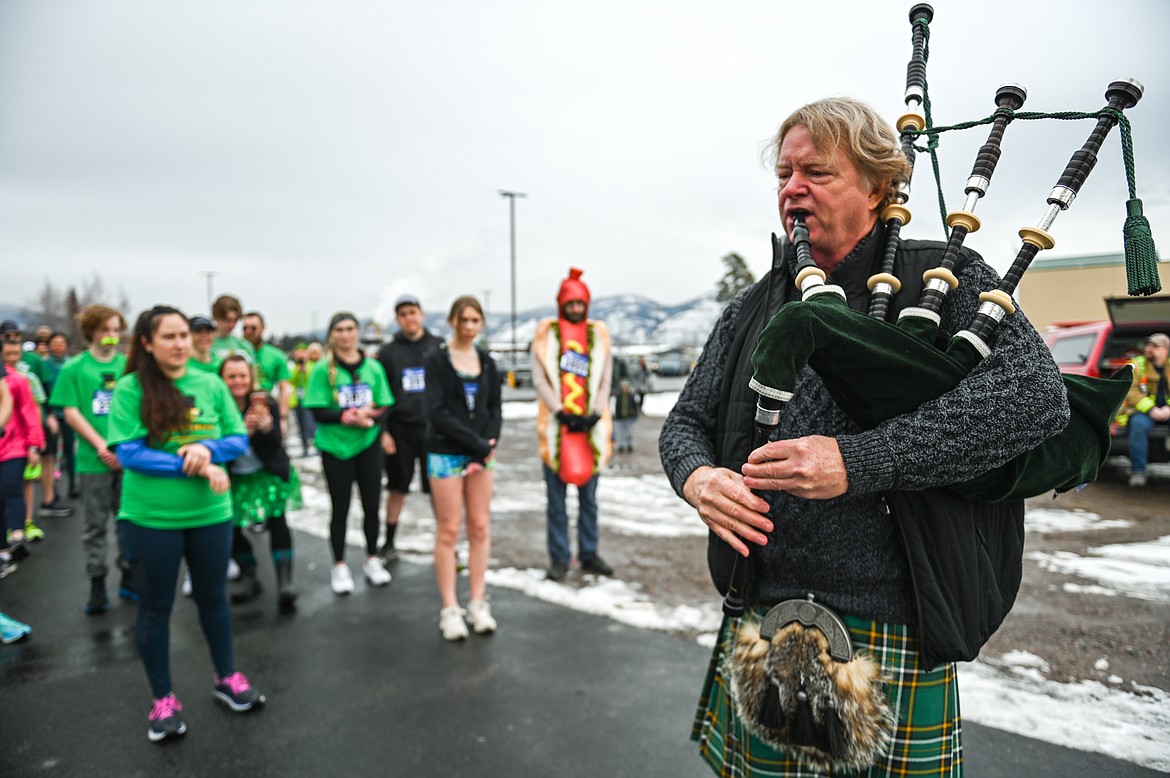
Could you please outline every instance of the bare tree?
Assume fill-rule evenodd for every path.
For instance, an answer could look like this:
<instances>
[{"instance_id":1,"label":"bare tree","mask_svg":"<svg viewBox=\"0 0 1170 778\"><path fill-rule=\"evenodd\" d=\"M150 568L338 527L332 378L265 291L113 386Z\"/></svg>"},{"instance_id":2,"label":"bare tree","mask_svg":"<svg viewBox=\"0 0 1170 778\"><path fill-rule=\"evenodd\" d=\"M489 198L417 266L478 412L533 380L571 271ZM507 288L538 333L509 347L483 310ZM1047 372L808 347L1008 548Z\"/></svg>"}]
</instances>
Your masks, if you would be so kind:
<instances>
[{"instance_id":1,"label":"bare tree","mask_svg":"<svg viewBox=\"0 0 1170 778\"><path fill-rule=\"evenodd\" d=\"M80 280L79 287L71 286L61 289L47 279L39 294L25 306L34 319L25 325L30 329L35 326L47 325L55 331L66 333L75 349L80 346L80 336L76 324L76 316L84 306L95 303L111 305L121 311L128 320L132 320L129 300L123 288L118 289L116 301L111 300L101 277L94 273Z\"/></svg>"}]
</instances>

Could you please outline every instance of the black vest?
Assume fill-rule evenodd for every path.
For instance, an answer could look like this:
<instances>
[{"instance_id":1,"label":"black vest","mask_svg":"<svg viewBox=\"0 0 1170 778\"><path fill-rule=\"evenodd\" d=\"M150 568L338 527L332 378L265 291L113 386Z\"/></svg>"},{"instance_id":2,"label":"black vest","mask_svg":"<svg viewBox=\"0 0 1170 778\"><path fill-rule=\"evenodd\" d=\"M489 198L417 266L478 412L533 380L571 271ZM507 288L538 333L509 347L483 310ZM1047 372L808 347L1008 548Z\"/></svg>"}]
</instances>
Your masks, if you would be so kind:
<instances>
[{"instance_id":1,"label":"black vest","mask_svg":"<svg viewBox=\"0 0 1170 778\"><path fill-rule=\"evenodd\" d=\"M922 659L927 668L948 661L968 661L974 658L1011 609L1022 577L1023 501L992 504L970 502L942 488L915 492L889 492L884 503L894 513L911 575ZM746 294L724 368L715 441L716 462L738 473L751 450L757 394L747 386L753 372L750 359L763 326L780 306L800 298L791 274L792 248L773 235L773 270ZM896 256L894 275L902 282L901 291L892 298L890 320L906 307L917 305L923 285L922 273L940 262L945 246L933 241L902 241ZM726 593L736 555L725 542L709 532L707 565L719 592ZM877 273L886 239L880 222L856 258ZM970 254L963 249L954 268L957 275L970 259ZM865 297L850 294L851 304L858 309ZM754 592L749 573L747 593L750 603ZM940 333L940 349L953 333ZM770 310L764 313L771 296Z\"/></svg>"}]
</instances>

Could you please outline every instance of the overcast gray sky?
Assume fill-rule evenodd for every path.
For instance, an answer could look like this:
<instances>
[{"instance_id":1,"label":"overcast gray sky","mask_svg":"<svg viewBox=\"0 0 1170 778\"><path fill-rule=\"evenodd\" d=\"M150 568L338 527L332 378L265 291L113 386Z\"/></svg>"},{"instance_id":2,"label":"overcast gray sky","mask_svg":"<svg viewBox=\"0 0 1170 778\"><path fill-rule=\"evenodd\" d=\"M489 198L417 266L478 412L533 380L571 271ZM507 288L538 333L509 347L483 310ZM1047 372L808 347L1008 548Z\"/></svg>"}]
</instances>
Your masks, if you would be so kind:
<instances>
[{"instance_id":1,"label":"overcast gray sky","mask_svg":"<svg viewBox=\"0 0 1170 778\"><path fill-rule=\"evenodd\" d=\"M549 304L569 264L582 266L595 295L637 292L664 302L679 302L712 289L724 253L739 251L758 275L767 269L770 231L777 229L773 176L760 165L760 146L792 108L821 96L847 94L873 102L891 121L899 115L910 47L909 2L841 0L810 2L458 2L55 0L0 0L0 302L25 303L49 278L63 284L95 272L126 291L135 309L166 301L193 313L207 309L205 271L214 271L215 292L234 291L278 332L305 329L342 308L388 320L394 296L412 290L433 310L443 310L458 293L490 294L490 308L503 313L510 307L508 209L499 188L528 193L517 205L518 307ZM937 0L928 67L936 124L949 124L989 115L997 85L1013 80L1029 88L1028 111L1097 110L1110 80L1133 76L1145 84L1147 97L1132 110L1139 191L1164 254L1170 235L1170 3L1164 0L964 2ZM1044 121L1013 124L989 196L975 209L985 227L967 241L1001 270L1015 254L1017 230L1041 219L1046 195L1093 123ZM1080 198L1053 226L1056 256L1119 251L1126 191L1115 130ZM950 208L962 206L962 186L987 128L943 136L944 193ZM932 182L920 156L909 236L937 238L942 234Z\"/></svg>"}]
</instances>

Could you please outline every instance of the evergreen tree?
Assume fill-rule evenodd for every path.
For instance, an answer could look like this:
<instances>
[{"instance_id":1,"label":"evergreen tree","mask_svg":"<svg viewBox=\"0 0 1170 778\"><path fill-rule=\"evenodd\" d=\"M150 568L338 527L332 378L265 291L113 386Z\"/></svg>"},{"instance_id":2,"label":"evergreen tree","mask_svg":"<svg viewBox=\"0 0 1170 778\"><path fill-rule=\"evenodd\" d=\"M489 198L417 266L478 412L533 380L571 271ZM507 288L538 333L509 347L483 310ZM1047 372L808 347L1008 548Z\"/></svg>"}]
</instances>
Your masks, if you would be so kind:
<instances>
[{"instance_id":1,"label":"evergreen tree","mask_svg":"<svg viewBox=\"0 0 1170 778\"><path fill-rule=\"evenodd\" d=\"M752 285L755 279L742 256L737 253L733 252L724 256L721 260L726 269L724 274L717 283L717 301L721 303L729 302L738 292Z\"/></svg>"}]
</instances>

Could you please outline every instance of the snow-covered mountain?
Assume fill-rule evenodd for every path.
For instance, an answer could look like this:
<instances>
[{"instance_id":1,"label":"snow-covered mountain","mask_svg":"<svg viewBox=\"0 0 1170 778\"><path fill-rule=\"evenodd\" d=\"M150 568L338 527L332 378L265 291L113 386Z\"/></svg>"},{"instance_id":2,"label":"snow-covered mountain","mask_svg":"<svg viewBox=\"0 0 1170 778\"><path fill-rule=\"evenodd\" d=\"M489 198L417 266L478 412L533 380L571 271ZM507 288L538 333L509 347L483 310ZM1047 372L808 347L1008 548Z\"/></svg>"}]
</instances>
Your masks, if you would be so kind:
<instances>
[{"instance_id":1,"label":"snow-covered mountain","mask_svg":"<svg viewBox=\"0 0 1170 778\"><path fill-rule=\"evenodd\" d=\"M665 305L640 295L630 294L597 298L592 301L589 312L590 318L604 321L610 329L615 345L654 345L668 347L701 347L723 308L712 293L682 303ZM523 348L533 338L538 320L557 314L555 307L551 305L517 312L516 341ZM512 340L510 311L489 311L487 327L488 339L494 344L506 344ZM449 331L442 314L427 316L427 326L438 335Z\"/></svg>"}]
</instances>

